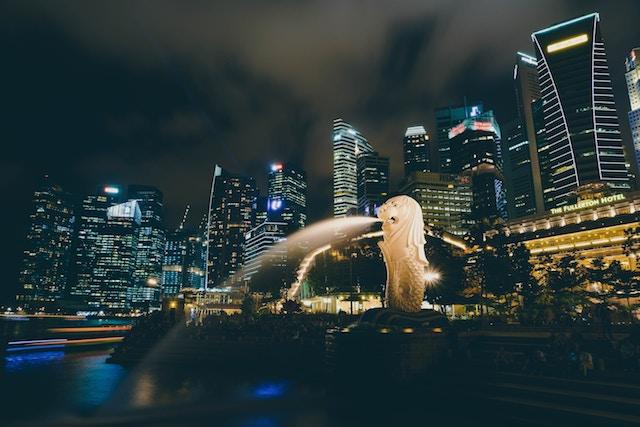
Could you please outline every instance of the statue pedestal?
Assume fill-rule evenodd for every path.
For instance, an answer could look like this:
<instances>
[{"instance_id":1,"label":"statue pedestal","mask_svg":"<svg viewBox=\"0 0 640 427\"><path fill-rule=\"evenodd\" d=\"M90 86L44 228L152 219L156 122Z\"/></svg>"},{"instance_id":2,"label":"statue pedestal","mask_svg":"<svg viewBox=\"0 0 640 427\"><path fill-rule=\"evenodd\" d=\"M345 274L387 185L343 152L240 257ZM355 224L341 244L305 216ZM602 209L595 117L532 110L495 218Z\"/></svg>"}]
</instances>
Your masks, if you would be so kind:
<instances>
[{"instance_id":1,"label":"statue pedestal","mask_svg":"<svg viewBox=\"0 0 640 427\"><path fill-rule=\"evenodd\" d=\"M449 346L447 319L433 310L423 310L417 313L407 313L386 309L373 309L365 312L357 323L346 328L328 330L326 337L326 359L329 372L340 382L353 380L363 382L384 380L394 382L402 382L423 378L437 368L438 364L446 359Z\"/></svg>"}]
</instances>

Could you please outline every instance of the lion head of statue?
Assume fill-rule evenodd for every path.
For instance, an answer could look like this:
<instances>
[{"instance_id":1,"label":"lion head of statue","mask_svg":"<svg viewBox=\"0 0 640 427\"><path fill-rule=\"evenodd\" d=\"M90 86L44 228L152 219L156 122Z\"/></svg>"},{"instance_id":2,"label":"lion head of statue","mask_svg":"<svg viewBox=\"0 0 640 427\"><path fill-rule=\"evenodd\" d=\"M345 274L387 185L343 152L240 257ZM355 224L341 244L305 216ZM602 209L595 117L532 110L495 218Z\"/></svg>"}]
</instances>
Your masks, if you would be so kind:
<instances>
[{"instance_id":1,"label":"lion head of statue","mask_svg":"<svg viewBox=\"0 0 640 427\"><path fill-rule=\"evenodd\" d=\"M408 196L397 196L389 199L378 209L378 218L383 221L382 227L385 240L393 244L398 244L400 240L407 247L416 246L423 248L425 243L424 232L424 226L422 210L419 204L412 198Z\"/></svg>"}]
</instances>

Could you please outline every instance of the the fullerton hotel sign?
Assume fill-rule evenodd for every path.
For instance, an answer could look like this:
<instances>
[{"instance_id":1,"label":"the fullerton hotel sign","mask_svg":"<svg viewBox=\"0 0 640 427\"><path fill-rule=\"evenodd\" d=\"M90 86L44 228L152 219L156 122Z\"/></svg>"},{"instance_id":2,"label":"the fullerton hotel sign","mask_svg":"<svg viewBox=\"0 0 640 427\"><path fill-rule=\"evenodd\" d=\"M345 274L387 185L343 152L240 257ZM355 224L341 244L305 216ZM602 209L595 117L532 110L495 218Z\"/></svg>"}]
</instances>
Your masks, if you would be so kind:
<instances>
[{"instance_id":1,"label":"the fullerton hotel sign","mask_svg":"<svg viewBox=\"0 0 640 427\"><path fill-rule=\"evenodd\" d=\"M624 194L614 194L614 195L602 197L597 199L582 200L575 204L550 209L552 214L557 214L569 212L583 209L587 208L591 208L616 202L625 200L626 198Z\"/></svg>"}]
</instances>

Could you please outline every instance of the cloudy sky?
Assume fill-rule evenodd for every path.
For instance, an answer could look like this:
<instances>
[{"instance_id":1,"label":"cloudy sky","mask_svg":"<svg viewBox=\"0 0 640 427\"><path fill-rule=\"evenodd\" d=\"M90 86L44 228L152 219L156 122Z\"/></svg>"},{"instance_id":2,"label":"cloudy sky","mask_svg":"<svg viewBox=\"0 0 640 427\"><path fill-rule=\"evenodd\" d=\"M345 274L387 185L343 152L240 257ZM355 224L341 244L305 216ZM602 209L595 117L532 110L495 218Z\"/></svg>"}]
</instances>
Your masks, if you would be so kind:
<instances>
[{"instance_id":1,"label":"cloudy sky","mask_svg":"<svg viewBox=\"0 0 640 427\"><path fill-rule=\"evenodd\" d=\"M206 1L4 1L0 7L0 140L4 149L0 160L0 185L5 206L0 212L7 254L0 262L0 277L6 290L14 281L26 230L30 196L40 175L47 173L69 191L81 193L105 183L136 183L156 185L165 193L167 224L176 224L186 203L193 204L194 223L205 210L213 165L218 162L232 171L253 175L263 187L267 165L274 160L293 160L303 165L309 174L311 218L327 216L331 208L331 119L340 115L359 128L379 152L392 158L392 178L397 182L401 173L401 140L406 125L423 124L433 133L433 108L464 100L482 100L504 122L514 117L514 99L511 75L516 50L532 51L530 32L563 20L594 11L600 12L619 113L626 127L627 102L623 63L626 52L640 44L640 0L589 1L585 0L365 1L334 0Z\"/></svg>"}]
</instances>

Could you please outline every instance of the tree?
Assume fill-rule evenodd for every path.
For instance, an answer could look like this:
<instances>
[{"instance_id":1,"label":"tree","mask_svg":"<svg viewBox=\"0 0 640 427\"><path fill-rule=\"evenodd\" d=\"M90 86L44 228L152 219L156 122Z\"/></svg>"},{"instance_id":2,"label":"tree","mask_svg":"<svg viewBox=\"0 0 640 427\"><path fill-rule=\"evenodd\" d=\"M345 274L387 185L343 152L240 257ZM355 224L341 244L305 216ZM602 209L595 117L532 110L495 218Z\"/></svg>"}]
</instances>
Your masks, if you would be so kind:
<instances>
[{"instance_id":1,"label":"tree","mask_svg":"<svg viewBox=\"0 0 640 427\"><path fill-rule=\"evenodd\" d=\"M586 300L583 288L585 281L585 276L584 269L580 266L575 254L569 253L547 265L542 277L544 286L543 297L543 303L548 303L554 311L555 320L561 322L565 322L574 320L576 316L578 307L584 307Z\"/></svg>"},{"instance_id":2,"label":"tree","mask_svg":"<svg viewBox=\"0 0 640 427\"><path fill-rule=\"evenodd\" d=\"M614 294L615 288L613 285L617 283L621 269L620 263L616 261L610 265L607 265L602 257L596 257L585 269L585 278L589 286L587 294L594 300L599 302L596 306L597 312L597 316L601 323L604 331L609 329L610 321L609 309L611 305L611 298Z\"/></svg>"}]
</instances>

